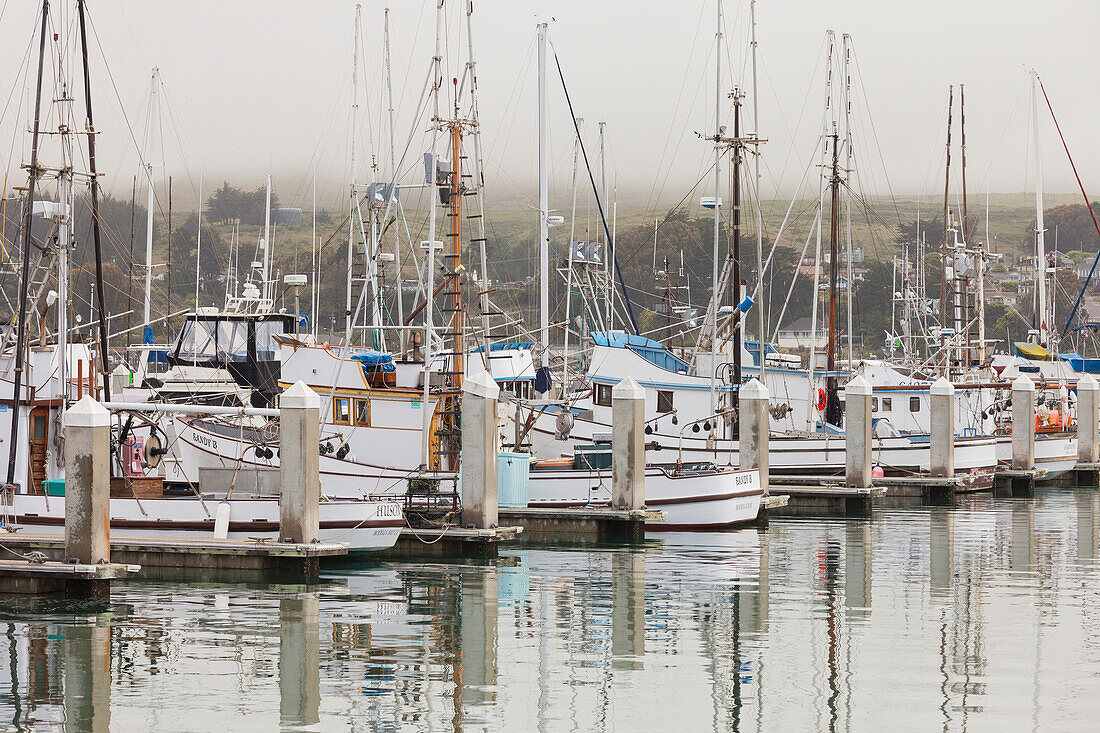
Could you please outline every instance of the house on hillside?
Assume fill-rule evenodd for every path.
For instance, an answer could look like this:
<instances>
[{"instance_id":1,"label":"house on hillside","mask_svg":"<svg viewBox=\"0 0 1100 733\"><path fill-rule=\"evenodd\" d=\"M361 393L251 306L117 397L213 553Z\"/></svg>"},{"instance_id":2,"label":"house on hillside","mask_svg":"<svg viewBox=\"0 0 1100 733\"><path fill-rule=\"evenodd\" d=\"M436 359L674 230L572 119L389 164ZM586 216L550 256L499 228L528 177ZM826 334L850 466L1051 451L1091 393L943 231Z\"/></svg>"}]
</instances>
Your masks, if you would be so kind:
<instances>
[{"instance_id":1,"label":"house on hillside","mask_svg":"<svg viewBox=\"0 0 1100 733\"><path fill-rule=\"evenodd\" d=\"M824 323L818 323L815 336L812 332L812 320L808 317L803 317L786 326L779 329L777 336L777 347L781 349L808 349L812 345L818 349L823 349L827 344L827 334Z\"/></svg>"}]
</instances>

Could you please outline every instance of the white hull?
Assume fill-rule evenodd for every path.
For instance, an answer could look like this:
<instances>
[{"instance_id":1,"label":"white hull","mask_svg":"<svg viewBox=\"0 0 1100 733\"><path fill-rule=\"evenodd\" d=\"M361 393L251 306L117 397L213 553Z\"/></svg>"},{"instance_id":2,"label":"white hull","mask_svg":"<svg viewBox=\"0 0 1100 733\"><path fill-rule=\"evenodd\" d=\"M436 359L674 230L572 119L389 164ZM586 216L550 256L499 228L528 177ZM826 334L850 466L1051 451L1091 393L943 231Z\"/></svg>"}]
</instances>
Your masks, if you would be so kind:
<instances>
[{"instance_id":1,"label":"white hull","mask_svg":"<svg viewBox=\"0 0 1100 733\"><path fill-rule=\"evenodd\" d=\"M650 531L670 531L726 528L753 522L757 518L763 493L758 471L726 469L696 473L686 472L679 475L668 466L647 466L645 473L645 503L648 508L666 512L666 522L647 525ZM611 469L593 470L565 468L531 468L527 505L531 507L574 507L611 505Z\"/></svg>"},{"instance_id":2,"label":"white hull","mask_svg":"<svg viewBox=\"0 0 1100 733\"><path fill-rule=\"evenodd\" d=\"M119 536L194 539L213 539L214 519L219 501L213 498L182 497L161 499L111 499L111 531ZM394 545L405 522L398 504L389 502L348 501L324 502L319 506L320 538L322 542L348 542L350 553L367 553L388 549ZM244 540L255 538L278 540L279 507L276 499L241 499L230 501L231 510L228 538ZM29 532L64 535L65 497L17 494L14 498L15 522Z\"/></svg>"},{"instance_id":3,"label":"white hull","mask_svg":"<svg viewBox=\"0 0 1100 733\"><path fill-rule=\"evenodd\" d=\"M1046 478L1055 478L1073 469L1077 463L1077 438L1071 433L1062 432L1051 434L1038 433L1035 437L1035 468L1046 472ZM1002 465L1012 465L1012 442L1011 435L998 437L998 457Z\"/></svg>"}]
</instances>

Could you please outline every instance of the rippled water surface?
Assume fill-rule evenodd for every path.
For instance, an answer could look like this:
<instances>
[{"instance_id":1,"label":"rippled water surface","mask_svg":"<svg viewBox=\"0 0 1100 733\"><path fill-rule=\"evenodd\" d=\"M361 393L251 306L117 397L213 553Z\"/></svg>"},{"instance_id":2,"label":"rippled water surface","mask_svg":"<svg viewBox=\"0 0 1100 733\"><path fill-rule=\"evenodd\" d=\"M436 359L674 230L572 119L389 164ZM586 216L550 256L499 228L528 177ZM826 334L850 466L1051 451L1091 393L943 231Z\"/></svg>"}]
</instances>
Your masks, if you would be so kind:
<instances>
[{"instance_id":1,"label":"rippled water surface","mask_svg":"<svg viewBox=\"0 0 1100 733\"><path fill-rule=\"evenodd\" d=\"M1097 730L1100 726L1100 491L1050 489L1032 501L972 497L946 507L877 508L870 519L773 519L768 529L725 533L652 535L643 548L519 549L492 563L377 563L326 574L318 587L117 583L107 610L48 601L29 609L8 598L0 607L0 730L228 731L233 730L679 730L751 731L854 730Z\"/></svg>"}]
</instances>

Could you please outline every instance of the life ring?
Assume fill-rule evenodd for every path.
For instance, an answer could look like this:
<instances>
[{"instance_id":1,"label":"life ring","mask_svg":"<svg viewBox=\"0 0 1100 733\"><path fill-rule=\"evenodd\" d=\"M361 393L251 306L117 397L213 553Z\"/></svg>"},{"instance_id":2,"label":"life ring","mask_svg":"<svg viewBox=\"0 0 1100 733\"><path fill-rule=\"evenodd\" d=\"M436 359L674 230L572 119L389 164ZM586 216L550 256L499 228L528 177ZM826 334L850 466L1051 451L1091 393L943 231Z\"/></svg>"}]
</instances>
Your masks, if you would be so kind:
<instances>
[{"instance_id":1,"label":"life ring","mask_svg":"<svg viewBox=\"0 0 1100 733\"><path fill-rule=\"evenodd\" d=\"M827 397L826 392L823 388L819 388L817 398L817 410L825 410L827 403Z\"/></svg>"}]
</instances>

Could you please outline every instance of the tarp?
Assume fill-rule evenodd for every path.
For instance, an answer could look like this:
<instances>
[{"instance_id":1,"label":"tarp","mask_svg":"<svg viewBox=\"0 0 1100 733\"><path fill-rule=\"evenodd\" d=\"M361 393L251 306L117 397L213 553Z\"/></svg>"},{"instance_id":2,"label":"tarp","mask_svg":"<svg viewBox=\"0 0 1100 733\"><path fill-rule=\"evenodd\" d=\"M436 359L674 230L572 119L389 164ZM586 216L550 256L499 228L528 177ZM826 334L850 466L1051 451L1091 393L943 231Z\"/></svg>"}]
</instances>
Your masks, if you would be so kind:
<instances>
[{"instance_id":1,"label":"tarp","mask_svg":"<svg viewBox=\"0 0 1100 733\"><path fill-rule=\"evenodd\" d=\"M1039 361L1053 361L1053 355L1049 351L1042 347L1028 342L1014 342L1014 346L1016 351L1017 356Z\"/></svg>"},{"instance_id":2,"label":"tarp","mask_svg":"<svg viewBox=\"0 0 1100 733\"><path fill-rule=\"evenodd\" d=\"M393 363L391 354L371 349L369 349L356 353L352 358L362 364L365 370L369 371L396 372L396 367Z\"/></svg>"}]
</instances>

